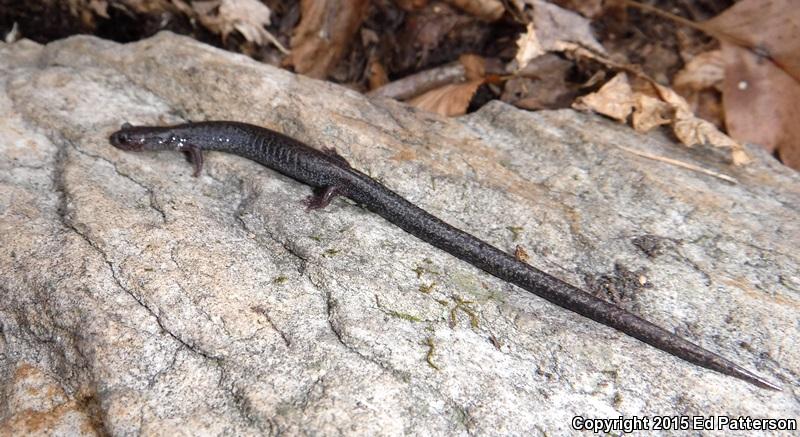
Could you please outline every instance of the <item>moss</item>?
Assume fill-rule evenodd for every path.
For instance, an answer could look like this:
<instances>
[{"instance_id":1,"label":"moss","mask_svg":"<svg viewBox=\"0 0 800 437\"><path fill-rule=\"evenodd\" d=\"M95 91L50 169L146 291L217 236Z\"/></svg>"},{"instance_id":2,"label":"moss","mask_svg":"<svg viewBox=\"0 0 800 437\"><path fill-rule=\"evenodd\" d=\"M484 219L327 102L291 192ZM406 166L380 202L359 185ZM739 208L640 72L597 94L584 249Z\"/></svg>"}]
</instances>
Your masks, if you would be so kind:
<instances>
[{"instance_id":1,"label":"moss","mask_svg":"<svg viewBox=\"0 0 800 437\"><path fill-rule=\"evenodd\" d=\"M457 303L450 311L450 328L455 327L457 320L457 313L459 310L467 314L470 320L470 325L474 328L479 328L479 318L477 315L468 305L475 303L471 301L463 300L458 297L453 297L453 300Z\"/></svg>"},{"instance_id":2,"label":"moss","mask_svg":"<svg viewBox=\"0 0 800 437\"><path fill-rule=\"evenodd\" d=\"M432 292L436 284L434 281L433 283L432 283L428 285L424 285L424 284L419 286L419 291L425 294L428 294Z\"/></svg>"},{"instance_id":3,"label":"moss","mask_svg":"<svg viewBox=\"0 0 800 437\"><path fill-rule=\"evenodd\" d=\"M432 337L427 337L424 344L428 346L428 350L426 354L426 361L430 367L436 370L442 370L433 362L433 358L435 351L435 345Z\"/></svg>"},{"instance_id":4,"label":"moss","mask_svg":"<svg viewBox=\"0 0 800 437\"><path fill-rule=\"evenodd\" d=\"M520 226L508 226L507 228L512 234L512 241L518 241L519 237L521 233L524 228Z\"/></svg>"},{"instance_id":5,"label":"moss","mask_svg":"<svg viewBox=\"0 0 800 437\"><path fill-rule=\"evenodd\" d=\"M417 278L421 278L422 275L426 273L431 274L438 275L439 273L431 268L433 262L428 258L426 258L422 261L429 266L418 266L411 270L417 274Z\"/></svg>"},{"instance_id":6,"label":"moss","mask_svg":"<svg viewBox=\"0 0 800 437\"><path fill-rule=\"evenodd\" d=\"M618 392L614 394L613 404L616 408L620 408L623 401L623 398L621 393Z\"/></svg>"},{"instance_id":7,"label":"moss","mask_svg":"<svg viewBox=\"0 0 800 437\"><path fill-rule=\"evenodd\" d=\"M423 320L416 316L406 313L384 308L380 301L378 295L375 295L376 306L377 306L379 310L390 316L408 321L415 322L420 322Z\"/></svg>"},{"instance_id":8,"label":"moss","mask_svg":"<svg viewBox=\"0 0 800 437\"><path fill-rule=\"evenodd\" d=\"M394 317L413 322L419 322L422 320L421 319L415 316L405 313L403 313L391 310L386 310L385 313L393 317Z\"/></svg>"}]
</instances>

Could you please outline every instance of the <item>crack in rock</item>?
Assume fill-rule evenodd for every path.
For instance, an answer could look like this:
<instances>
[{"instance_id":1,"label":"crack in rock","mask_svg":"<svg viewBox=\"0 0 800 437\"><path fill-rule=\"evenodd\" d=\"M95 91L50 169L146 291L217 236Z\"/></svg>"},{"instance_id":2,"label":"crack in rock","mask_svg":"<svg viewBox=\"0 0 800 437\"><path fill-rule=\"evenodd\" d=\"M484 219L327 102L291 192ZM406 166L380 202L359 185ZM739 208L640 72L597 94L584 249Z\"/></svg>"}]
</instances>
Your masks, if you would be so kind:
<instances>
[{"instance_id":1,"label":"crack in rock","mask_svg":"<svg viewBox=\"0 0 800 437\"><path fill-rule=\"evenodd\" d=\"M55 167L52 183L59 196L59 204L57 210L57 214L62 225L76 234L96 252L107 266L112 278L119 288L131 297L154 318L159 328L179 343L191 351L208 360L222 360L212 355L189 343L173 332L166 328L156 311L148 305L135 293L123 285L114 266L106 254L86 233L81 231L72 221L68 214L69 193L64 175L67 157L67 150L62 146L56 154Z\"/></svg>"},{"instance_id":2,"label":"crack in rock","mask_svg":"<svg viewBox=\"0 0 800 437\"><path fill-rule=\"evenodd\" d=\"M220 368L220 378L216 386L228 395L232 401L232 405L235 410L246 423L266 435L275 435L280 434L275 430L278 428L276 423L272 419L261 414L254 408L242 389L238 387L232 379L231 380L224 368Z\"/></svg>"},{"instance_id":3,"label":"crack in rock","mask_svg":"<svg viewBox=\"0 0 800 437\"><path fill-rule=\"evenodd\" d=\"M278 327L270 316L266 308L260 305L250 307L255 312L263 316L267 321L271 328L279 334L283 341L286 347L291 347L292 344L287 334Z\"/></svg>"},{"instance_id":4,"label":"crack in rock","mask_svg":"<svg viewBox=\"0 0 800 437\"><path fill-rule=\"evenodd\" d=\"M302 254L288 242L281 239L276 236L267 228L262 228L262 232L258 233L252 230L243 219L244 210L248 208L252 201L252 196L243 196L241 201L234 210L234 217L236 221L246 233L256 235L263 235L273 242L279 245L289 254L299 261L298 272L301 276L305 274L308 262L308 258Z\"/></svg>"},{"instance_id":5,"label":"crack in rock","mask_svg":"<svg viewBox=\"0 0 800 437\"><path fill-rule=\"evenodd\" d=\"M162 223L167 223L167 219L166 214L159 203L154 191L128 174L120 171L116 163L102 156L90 153L79 148L72 141L66 141L77 153L94 159L102 161L110 165L117 174L130 181L144 190L148 195L150 208L158 212L162 220Z\"/></svg>"}]
</instances>

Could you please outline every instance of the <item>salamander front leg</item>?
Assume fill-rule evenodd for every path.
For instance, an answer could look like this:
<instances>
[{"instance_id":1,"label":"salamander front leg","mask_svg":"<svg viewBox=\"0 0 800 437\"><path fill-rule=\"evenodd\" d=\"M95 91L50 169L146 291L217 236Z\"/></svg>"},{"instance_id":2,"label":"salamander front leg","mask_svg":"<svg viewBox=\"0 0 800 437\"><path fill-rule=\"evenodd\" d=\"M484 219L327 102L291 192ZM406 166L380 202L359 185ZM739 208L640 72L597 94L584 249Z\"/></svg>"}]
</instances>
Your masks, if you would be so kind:
<instances>
[{"instance_id":1,"label":"salamander front leg","mask_svg":"<svg viewBox=\"0 0 800 437\"><path fill-rule=\"evenodd\" d=\"M188 145L190 146L185 146L180 150L185 153L188 161L194 165L194 171L193 176L197 178L200 174L203 166L203 154L201 149L195 146Z\"/></svg>"},{"instance_id":2,"label":"salamander front leg","mask_svg":"<svg viewBox=\"0 0 800 437\"><path fill-rule=\"evenodd\" d=\"M305 203L307 207L307 211L324 208L329 205L334 198L339 195L338 187L334 186L327 186L329 187L316 188L313 190L313 194L306 199Z\"/></svg>"}]
</instances>

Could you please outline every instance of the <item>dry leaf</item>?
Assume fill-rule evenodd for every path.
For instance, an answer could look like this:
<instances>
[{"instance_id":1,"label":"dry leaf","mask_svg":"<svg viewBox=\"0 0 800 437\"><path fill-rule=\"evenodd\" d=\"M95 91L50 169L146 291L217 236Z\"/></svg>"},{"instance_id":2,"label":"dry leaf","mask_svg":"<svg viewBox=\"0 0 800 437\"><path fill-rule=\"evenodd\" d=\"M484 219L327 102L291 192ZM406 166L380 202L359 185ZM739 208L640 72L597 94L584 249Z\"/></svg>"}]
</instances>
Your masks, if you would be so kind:
<instances>
[{"instance_id":1,"label":"dry leaf","mask_svg":"<svg viewBox=\"0 0 800 437\"><path fill-rule=\"evenodd\" d=\"M369 0L301 0L301 21L295 29L291 41L291 54L285 61L287 65L292 65L297 72L316 78L325 78L342 57L362 23L369 5Z\"/></svg>"},{"instance_id":2,"label":"dry leaf","mask_svg":"<svg viewBox=\"0 0 800 437\"><path fill-rule=\"evenodd\" d=\"M287 51L264 27L270 24L271 11L268 7L256 0L216 0L194 2L190 5L196 13L198 20L207 28L213 32L220 34L224 41L230 33L237 31L249 42L259 45L272 43L282 51Z\"/></svg>"},{"instance_id":3,"label":"dry leaf","mask_svg":"<svg viewBox=\"0 0 800 437\"><path fill-rule=\"evenodd\" d=\"M741 144L718 130L712 123L697 117L690 111L688 103L672 89L653 83L661 98L672 106L675 111L675 117L673 121L673 131L678 139L686 146L691 146L699 144L709 144L717 147L730 149L733 165L742 165L750 162L751 158L747 154Z\"/></svg>"},{"instance_id":4,"label":"dry leaf","mask_svg":"<svg viewBox=\"0 0 800 437\"><path fill-rule=\"evenodd\" d=\"M723 50L726 60L726 75L723 84L723 106L725 110L725 123L729 134L739 140L758 144L770 151L777 151L779 158L787 165L800 170L800 106L800 85L791 77L771 63L759 58L747 50L727 43L723 43Z\"/></svg>"},{"instance_id":5,"label":"dry leaf","mask_svg":"<svg viewBox=\"0 0 800 437\"><path fill-rule=\"evenodd\" d=\"M800 82L800 6L796 0L742 0L732 6L716 17L702 23L702 27L709 29L715 34L721 34L731 37L730 43L745 44L768 56L775 61L776 65L796 80Z\"/></svg>"},{"instance_id":6,"label":"dry leaf","mask_svg":"<svg viewBox=\"0 0 800 437\"><path fill-rule=\"evenodd\" d=\"M503 14L505 10L501 0L444 0L448 3L484 21L490 22L498 20Z\"/></svg>"},{"instance_id":7,"label":"dry leaf","mask_svg":"<svg viewBox=\"0 0 800 437\"><path fill-rule=\"evenodd\" d=\"M528 23L526 32L520 35L516 43L518 48L515 58L518 71L526 67L530 61L538 57L546 52L539 41L533 23Z\"/></svg>"},{"instance_id":8,"label":"dry leaf","mask_svg":"<svg viewBox=\"0 0 800 437\"><path fill-rule=\"evenodd\" d=\"M466 80L470 80L483 79L486 75L485 59L480 56L472 54L464 54L459 57L459 61L464 67Z\"/></svg>"},{"instance_id":9,"label":"dry leaf","mask_svg":"<svg viewBox=\"0 0 800 437\"><path fill-rule=\"evenodd\" d=\"M721 50L714 50L701 53L695 56L688 61L682 70L677 73L673 79L672 84L673 89L687 100L693 112L702 118L711 121L717 126L723 126L721 90L725 73L725 62Z\"/></svg>"},{"instance_id":10,"label":"dry leaf","mask_svg":"<svg viewBox=\"0 0 800 437\"><path fill-rule=\"evenodd\" d=\"M108 14L108 4L106 0L89 0L88 8L96 14L107 19L111 17Z\"/></svg>"},{"instance_id":11,"label":"dry leaf","mask_svg":"<svg viewBox=\"0 0 800 437\"><path fill-rule=\"evenodd\" d=\"M456 116L465 114L471 100L478 88L483 83L483 79L479 79L457 84L449 84L429 91L408 101L408 103L416 107L447 116Z\"/></svg>"},{"instance_id":12,"label":"dry leaf","mask_svg":"<svg viewBox=\"0 0 800 437\"><path fill-rule=\"evenodd\" d=\"M581 110L592 110L617 120L621 122L625 122L633 109L634 103L634 96L627 77L626 73L619 73L596 92L578 98L573 104L573 108Z\"/></svg>"},{"instance_id":13,"label":"dry leaf","mask_svg":"<svg viewBox=\"0 0 800 437\"><path fill-rule=\"evenodd\" d=\"M370 90L374 90L388 83L389 81L388 75L385 69L381 63L378 59L371 59L368 65L368 70L367 72Z\"/></svg>"},{"instance_id":14,"label":"dry leaf","mask_svg":"<svg viewBox=\"0 0 800 437\"><path fill-rule=\"evenodd\" d=\"M634 97L634 110L632 118L632 125L637 132L646 132L655 127L671 123L674 116L674 110L669 104L657 98L641 93L636 93Z\"/></svg>"},{"instance_id":15,"label":"dry leaf","mask_svg":"<svg viewBox=\"0 0 800 437\"><path fill-rule=\"evenodd\" d=\"M671 123L674 134L685 145L707 144L731 150L732 162L736 165L747 164L750 160L742 145L721 132L711 123L697 117L690 111L688 103L673 90L650 81L649 86L654 88L659 99L641 91L633 92L625 73L620 73L596 92L580 98L573 104L573 108L583 110L589 109L625 123L629 114L635 109L633 123L637 131L645 131L662 124Z\"/></svg>"},{"instance_id":16,"label":"dry leaf","mask_svg":"<svg viewBox=\"0 0 800 437\"><path fill-rule=\"evenodd\" d=\"M14 22L11 29L6 35L4 41L5 43L10 44L15 42L19 40L21 37L18 26L18 22Z\"/></svg>"},{"instance_id":17,"label":"dry leaf","mask_svg":"<svg viewBox=\"0 0 800 437\"><path fill-rule=\"evenodd\" d=\"M691 92L695 92L716 86L722 83L724 76L724 67L725 63L721 50L714 50L698 54L687 63L675 76L672 83L674 89L686 97L682 91Z\"/></svg>"},{"instance_id":18,"label":"dry leaf","mask_svg":"<svg viewBox=\"0 0 800 437\"><path fill-rule=\"evenodd\" d=\"M517 42L519 49L515 58L517 62L517 69L522 69L533 59L548 51L564 51L577 45L599 53L605 53L605 50L594 37L589 20L576 13L541 0L510 0L519 13L527 17L527 26L526 31Z\"/></svg>"},{"instance_id":19,"label":"dry leaf","mask_svg":"<svg viewBox=\"0 0 800 437\"><path fill-rule=\"evenodd\" d=\"M596 40L592 31L590 20L576 13L541 0L527 0L532 2L534 9L534 21L540 41L547 50L558 50L560 43L569 42L577 44L599 53L605 53L604 47Z\"/></svg>"},{"instance_id":20,"label":"dry leaf","mask_svg":"<svg viewBox=\"0 0 800 437\"><path fill-rule=\"evenodd\" d=\"M800 110L797 105L800 100L800 8L795 0L742 0L716 17L703 23L703 27L722 38L722 52L725 62L725 78L723 82L723 105L725 113L725 124L730 135L739 140L759 144L770 151L777 151L778 156L787 165L800 170ZM733 43L756 48L749 50Z\"/></svg>"},{"instance_id":21,"label":"dry leaf","mask_svg":"<svg viewBox=\"0 0 800 437\"><path fill-rule=\"evenodd\" d=\"M713 124L705 120L695 117L690 118L676 119L673 123L673 131L680 141L685 145L690 146L700 144L708 144L718 147L731 149L731 157L734 165L743 165L751 162L751 158L744 150L742 145L718 130Z\"/></svg>"}]
</instances>

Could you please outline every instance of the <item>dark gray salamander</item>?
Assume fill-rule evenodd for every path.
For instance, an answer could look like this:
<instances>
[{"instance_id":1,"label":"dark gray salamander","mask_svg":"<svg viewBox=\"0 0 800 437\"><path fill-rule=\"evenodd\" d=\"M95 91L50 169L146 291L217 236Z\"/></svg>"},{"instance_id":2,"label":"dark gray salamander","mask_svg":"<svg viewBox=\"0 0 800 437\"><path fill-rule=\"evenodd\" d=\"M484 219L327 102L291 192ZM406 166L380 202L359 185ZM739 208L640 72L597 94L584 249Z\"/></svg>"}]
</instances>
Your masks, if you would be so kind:
<instances>
[{"instance_id":1,"label":"dark gray salamander","mask_svg":"<svg viewBox=\"0 0 800 437\"><path fill-rule=\"evenodd\" d=\"M309 209L325 208L335 196L346 196L413 235L495 276L520 287L555 304L622 332L689 362L738 378L763 388L781 390L778 386L732 362L643 319L539 270L471 235L453 227L418 207L351 166L332 149L317 150L289 137L265 128L238 122L222 121L210 121L162 127L132 126L127 123L110 137L111 144L120 149L131 151L154 150L177 150L187 153L194 165L194 175L198 176L202 168L202 151L207 150L233 153L255 161L312 187L315 194L308 199Z\"/></svg>"}]
</instances>

